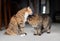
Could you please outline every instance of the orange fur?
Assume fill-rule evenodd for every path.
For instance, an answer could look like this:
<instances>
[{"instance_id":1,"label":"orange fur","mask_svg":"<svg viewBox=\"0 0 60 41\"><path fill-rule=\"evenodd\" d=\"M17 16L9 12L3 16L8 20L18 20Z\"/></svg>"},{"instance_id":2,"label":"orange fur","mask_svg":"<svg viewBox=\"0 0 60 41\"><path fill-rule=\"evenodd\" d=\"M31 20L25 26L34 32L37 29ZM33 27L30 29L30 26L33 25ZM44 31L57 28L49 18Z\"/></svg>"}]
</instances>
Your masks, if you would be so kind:
<instances>
[{"instance_id":1,"label":"orange fur","mask_svg":"<svg viewBox=\"0 0 60 41\"><path fill-rule=\"evenodd\" d=\"M24 29L25 24L24 19L26 17L24 17L26 13L26 11L28 15L32 15L32 11L30 7L25 7L27 8L24 8L20 10L15 14L17 15L12 16L12 17L9 24L7 29L5 33L9 34L10 35L16 35L21 34L25 34Z\"/></svg>"}]
</instances>

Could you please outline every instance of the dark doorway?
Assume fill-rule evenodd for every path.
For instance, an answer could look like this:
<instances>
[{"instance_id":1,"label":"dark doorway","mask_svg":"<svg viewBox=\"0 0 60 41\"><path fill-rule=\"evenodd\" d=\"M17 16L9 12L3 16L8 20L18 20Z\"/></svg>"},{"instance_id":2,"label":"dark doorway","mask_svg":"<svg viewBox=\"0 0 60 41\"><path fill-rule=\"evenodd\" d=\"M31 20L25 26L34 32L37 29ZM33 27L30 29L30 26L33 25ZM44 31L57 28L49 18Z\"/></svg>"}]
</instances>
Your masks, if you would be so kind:
<instances>
[{"instance_id":1,"label":"dark doorway","mask_svg":"<svg viewBox=\"0 0 60 41\"><path fill-rule=\"evenodd\" d=\"M50 14L53 21L54 22L58 22L59 24L60 20L60 3L59 5L60 1L60 0L50 0Z\"/></svg>"}]
</instances>

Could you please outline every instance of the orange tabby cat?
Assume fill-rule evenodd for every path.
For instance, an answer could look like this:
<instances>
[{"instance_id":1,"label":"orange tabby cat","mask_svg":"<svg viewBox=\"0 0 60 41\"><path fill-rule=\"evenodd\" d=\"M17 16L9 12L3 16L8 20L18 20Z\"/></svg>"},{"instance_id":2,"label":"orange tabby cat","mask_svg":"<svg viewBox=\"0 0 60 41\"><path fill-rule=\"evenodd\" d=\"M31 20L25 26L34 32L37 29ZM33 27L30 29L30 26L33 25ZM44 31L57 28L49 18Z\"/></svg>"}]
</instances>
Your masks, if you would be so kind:
<instances>
[{"instance_id":1,"label":"orange tabby cat","mask_svg":"<svg viewBox=\"0 0 60 41\"><path fill-rule=\"evenodd\" d=\"M34 30L34 35L41 35L41 33L45 31L50 32L50 28L51 22L50 17L47 15L42 15L34 14L34 15L28 18L28 22L31 26L32 25L33 28L34 26L35 32ZM42 28L43 28L43 29L42 30Z\"/></svg>"},{"instance_id":2,"label":"orange tabby cat","mask_svg":"<svg viewBox=\"0 0 60 41\"><path fill-rule=\"evenodd\" d=\"M15 14L17 15L12 16L12 17L9 24L7 29L5 33L9 35L15 35L22 34L26 34L24 31L25 22L27 21L27 17L30 15L32 15L32 9L29 7L25 7L27 8L24 8L20 10Z\"/></svg>"}]
</instances>

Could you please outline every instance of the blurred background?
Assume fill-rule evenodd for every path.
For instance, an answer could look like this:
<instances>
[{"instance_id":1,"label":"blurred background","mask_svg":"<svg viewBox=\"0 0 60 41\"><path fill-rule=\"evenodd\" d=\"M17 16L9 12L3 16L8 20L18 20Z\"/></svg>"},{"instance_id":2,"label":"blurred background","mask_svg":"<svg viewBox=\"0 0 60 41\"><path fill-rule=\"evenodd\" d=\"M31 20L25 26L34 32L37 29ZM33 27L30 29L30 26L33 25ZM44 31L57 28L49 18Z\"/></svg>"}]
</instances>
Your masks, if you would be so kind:
<instances>
[{"instance_id":1,"label":"blurred background","mask_svg":"<svg viewBox=\"0 0 60 41\"><path fill-rule=\"evenodd\" d=\"M0 0L0 30L4 25L6 29L7 27L10 19L15 13L16 15L16 12L23 8L27 6L30 6L32 8L33 12L37 12L39 14L49 14L51 17L53 21L53 23L60 23L60 3L59 5L60 1L60 0Z\"/></svg>"}]
</instances>

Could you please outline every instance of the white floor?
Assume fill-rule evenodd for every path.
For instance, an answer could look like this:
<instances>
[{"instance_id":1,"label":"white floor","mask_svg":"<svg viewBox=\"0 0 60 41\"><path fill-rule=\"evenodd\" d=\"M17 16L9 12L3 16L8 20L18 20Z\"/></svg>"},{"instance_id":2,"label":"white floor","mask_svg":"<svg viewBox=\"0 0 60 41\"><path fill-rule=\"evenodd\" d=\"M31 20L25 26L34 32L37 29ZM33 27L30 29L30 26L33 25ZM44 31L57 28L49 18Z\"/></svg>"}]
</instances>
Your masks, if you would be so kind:
<instances>
[{"instance_id":1,"label":"white floor","mask_svg":"<svg viewBox=\"0 0 60 41\"><path fill-rule=\"evenodd\" d=\"M54 24L53 24L51 28L51 33L49 34L45 33L40 36L34 36L33 33L33 29L30 25L26 25L25 30L27 33L27 35L22 37L20 35L14 36L12 36L4 35L4 31L0 31L0 41L60 41L60 24L58 23Z\"/></svg>"}]
</instances>

